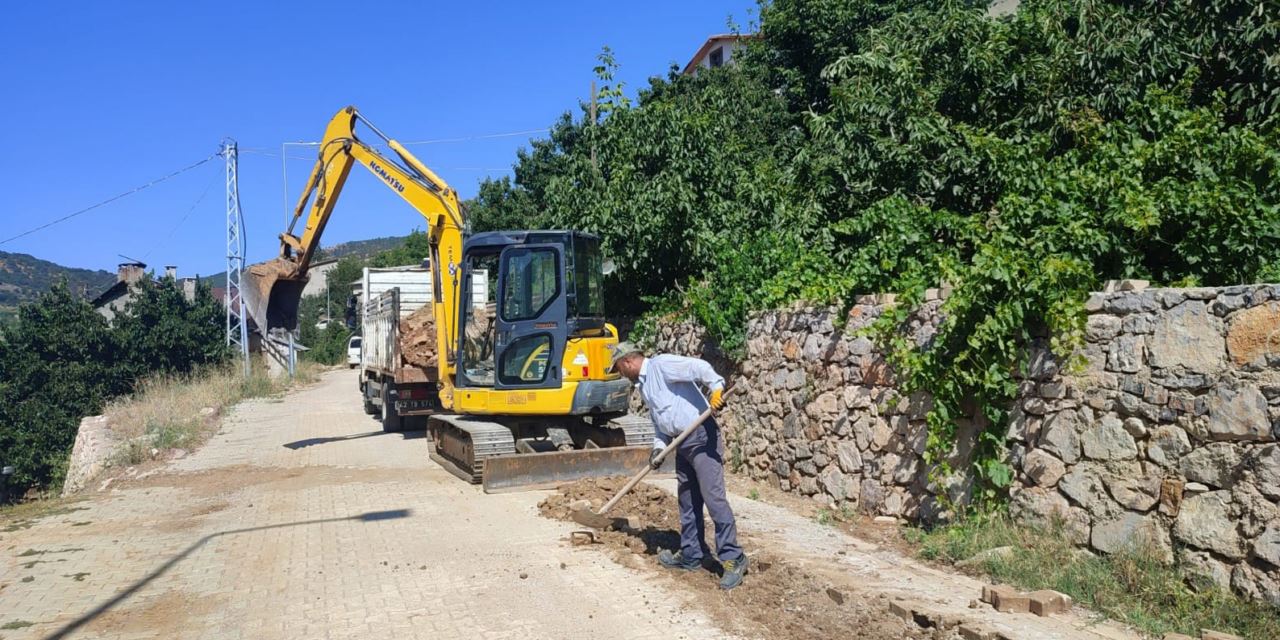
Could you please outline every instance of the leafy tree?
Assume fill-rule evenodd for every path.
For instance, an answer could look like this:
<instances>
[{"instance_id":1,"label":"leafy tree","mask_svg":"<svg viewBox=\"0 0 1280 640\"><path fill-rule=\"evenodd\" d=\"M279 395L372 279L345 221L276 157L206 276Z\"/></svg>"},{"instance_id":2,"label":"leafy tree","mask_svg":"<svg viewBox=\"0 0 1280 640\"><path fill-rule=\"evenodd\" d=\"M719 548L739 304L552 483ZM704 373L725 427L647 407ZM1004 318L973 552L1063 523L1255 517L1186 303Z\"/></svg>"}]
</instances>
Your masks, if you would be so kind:
<instances>
[{"instance_id":1,"label":"leafy tree","mask_svg":"<svg viewBox=\"0 0 1280 640\"><path fill-rule=\"evenodd\" d=\"M196 300L188 302L171 278L156 282L147 277L135 286L133 299L116 318L114 328L86 302L72 295L63 281L33 303L21 305L16 322L0 329L0 356L5 364L0 373L0 463L16 467L11 482L20 489L56 486L61 482L81 417L99 414L109 399L131 392L138 378L158 372L188 372L200 365L224 360L223 313L206 286L198 286Z\"/></svg>"},{"instance_id":2,"label":"leafy tree","mask_svg":"<svg viewBox=\"0 0 1280 640\"><path fill-rule=\"evenodd\" d=\"M212 297L209 286L198 283L195 298L189 302L175 280L167 278L158 281L145 277L132 287L132 298L116 321L113 333L127 375L138 378L158 373L186 373L200 366L223 361L228 355L225 345L224 311Z\"/></svg>"},{"instance_id":3,"label":"leafy tree","mask_svg":"<svg viewBox=\"0 0 1280 640\"><path fill-rule=\"evenodd\" d=\"M928 350L895 340L892 314L878 334L911 386L934 393L930 452L935 459L949 446L961 407L976 402L991 426L975 469L993 490L1007 480L996 438L1029 340L1046 325L1063 355L1079 340L1083 293L1109 278L1143 277L1162 283L1228 284L1280 277L1280 236L1275 153L1280 94L1274 51L1280 50L1280 7L1243 0L1188 2L1025 0L1013 15L993 20L984 1L776 0L761 5L759 33L730 67L653 79L632 104L618 104L597 121L565 113L545 139L518 153L513 180L486 181L471 208L478 226L581 228L597 232L620 267L608 290L613 314L656 308L690 312L729 348L740 347L748 311L801 299L827 303L874 291L901 291L905 315L927 287L946 281L955 286L944 327ZM616 61L602 58L597 74L602 83Z\"/></svg>"},{"instance_id":4,"label":"leafy tree","mask_svg":"<svg viewBox=\"0 0 1280 640\"><path fill-rule=\"evenodd\" d=\"M65 282L59 282L34 302L21 305L15 322L0 329L0 351L4 364L0 371L0 464L15 466L15 473L9 480L14 487L22 488L59 483L65 471L66 457L73 443L81 416L97 414L107 400L131 389L131 377L121 374L119 353L106 321L86 302L72 295Z\"/></svg>"}]
</instances>

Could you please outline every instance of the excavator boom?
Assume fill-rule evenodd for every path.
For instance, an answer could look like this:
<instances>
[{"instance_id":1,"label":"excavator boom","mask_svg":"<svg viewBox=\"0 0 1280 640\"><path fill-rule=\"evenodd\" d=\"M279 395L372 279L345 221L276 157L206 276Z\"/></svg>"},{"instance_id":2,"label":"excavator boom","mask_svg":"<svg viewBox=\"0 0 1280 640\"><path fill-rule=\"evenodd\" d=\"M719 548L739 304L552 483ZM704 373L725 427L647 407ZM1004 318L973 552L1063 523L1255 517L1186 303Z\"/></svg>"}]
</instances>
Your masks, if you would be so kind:
<instances>
[{"instance_id":1,"label":"excavator boom","mask_svg":"<svg viewBox=\"0 0 1280 640\"><path fill-rule=\"evenodd\" d=\"M348 106L337 113L328 125L305 190L298 200L288 229L280 235L280 254L276 259L248 267L243 280L243 295L249 315L264 334L277 329L292 331L298 326L298 306L307 281L309 267L320 245L320 240L353 165L358 163L418 211L426 220L433 264L444 267L432 269L432 301L439 345L451 345L456 339L457 308L460 285L459 263L462 256L462 236L465 225L456 192L398 142L388 137L360 115L354 107ZM391 159L355 136L356 122L362 122L390 148L396 157ZM448 357L439 357L438 366L442 403L451 395L451 375L454 364ZM293 232L301 220L304 225L300 235Z\"/></svg>"}]
</instances>

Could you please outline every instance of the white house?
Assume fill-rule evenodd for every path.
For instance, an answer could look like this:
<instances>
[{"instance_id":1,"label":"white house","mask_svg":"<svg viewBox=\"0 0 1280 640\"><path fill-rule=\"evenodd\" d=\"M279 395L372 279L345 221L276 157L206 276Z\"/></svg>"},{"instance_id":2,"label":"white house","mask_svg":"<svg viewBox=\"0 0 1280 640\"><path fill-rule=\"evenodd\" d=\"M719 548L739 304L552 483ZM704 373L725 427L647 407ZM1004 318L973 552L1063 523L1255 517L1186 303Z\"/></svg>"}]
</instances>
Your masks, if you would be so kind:
<instances>
[{"instance_id":1,"label":"white house","mask_svg":"<svg viewBox=\"0 0 1280 640\"><path fill-rule=\"evenodd\" d=\"M720 67L731 63L735 52L746 46L746 40L756 36L748 34L720 34L709 37L701 46L683 69L682 74L687 75L696 75L699 70Z\"/></svg>"}]
</instances>

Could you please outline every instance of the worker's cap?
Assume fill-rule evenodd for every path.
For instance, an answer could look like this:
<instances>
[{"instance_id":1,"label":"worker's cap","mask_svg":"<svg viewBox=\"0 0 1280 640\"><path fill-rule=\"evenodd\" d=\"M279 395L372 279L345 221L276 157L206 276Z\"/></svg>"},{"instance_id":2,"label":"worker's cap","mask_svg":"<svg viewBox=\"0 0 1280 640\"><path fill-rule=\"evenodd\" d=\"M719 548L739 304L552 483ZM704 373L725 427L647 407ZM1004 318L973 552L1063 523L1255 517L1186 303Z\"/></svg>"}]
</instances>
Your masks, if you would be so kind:
<instances>
[{"instance_id":1,"label":"worker's cap","mask_svg":"<svg viewBox=\"0 0 1280 640\"><path fill-rule=\"evenodd\" d=\"M607 370L611 372L616 370L615 368L618 361L624 357L632 353L641 353L640 349L633 343L629 342L620 342L615 345L609 346L610 354L610 361Z\"/></svg>"}]
</instances>

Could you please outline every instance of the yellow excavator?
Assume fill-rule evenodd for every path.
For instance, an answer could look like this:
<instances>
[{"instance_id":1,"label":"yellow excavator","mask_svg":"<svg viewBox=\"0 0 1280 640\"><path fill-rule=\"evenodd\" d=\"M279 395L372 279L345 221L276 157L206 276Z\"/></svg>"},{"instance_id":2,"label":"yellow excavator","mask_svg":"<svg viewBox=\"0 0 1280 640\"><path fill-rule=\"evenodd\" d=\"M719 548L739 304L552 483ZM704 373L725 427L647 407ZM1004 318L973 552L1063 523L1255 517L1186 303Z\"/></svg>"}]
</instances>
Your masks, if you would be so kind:
<instances>
[{"instance_id":1,"label":"yellow excavator","mask_svg":"<svg viewBox=\"0 0 1280 640\"><path fill-rule=\"evenodd\" d=\"M604 265L598 237L579 231L505 231L471 234L456 192L406 149L348 106L333 116L320 143L317 161L286 231L280 235L280 257L247 268L242 293L250 316L263 335L296 330L299 300L322 235L353 165L359 164L418 211L426 221L429 255L430 297L435 330L435 370L400 389L393 380L362 380L361 389L378 387L383 404L414 395L407 387L430 380L432 398L410 403L426 419L432 459L456 475L492 492L542 486L584 477L631 473L646 463L654 428L647 419L628 414L630 382L608 371L610 348L618 343L618 330L605 320L602 300ZM357 122L371 130L391 152L390 156L356 137ZM490 296L490 314L473 303L477 296ZM467 342L473 338L489 339L489 348L477 349ZM300 235L294 232L299 220L306 220ZM479 337L471 329L486 326Z\"/></svg>"}]
</instances>

